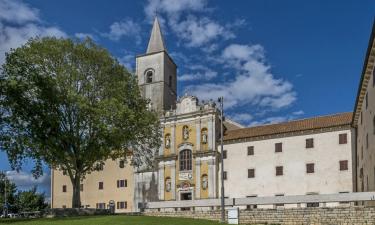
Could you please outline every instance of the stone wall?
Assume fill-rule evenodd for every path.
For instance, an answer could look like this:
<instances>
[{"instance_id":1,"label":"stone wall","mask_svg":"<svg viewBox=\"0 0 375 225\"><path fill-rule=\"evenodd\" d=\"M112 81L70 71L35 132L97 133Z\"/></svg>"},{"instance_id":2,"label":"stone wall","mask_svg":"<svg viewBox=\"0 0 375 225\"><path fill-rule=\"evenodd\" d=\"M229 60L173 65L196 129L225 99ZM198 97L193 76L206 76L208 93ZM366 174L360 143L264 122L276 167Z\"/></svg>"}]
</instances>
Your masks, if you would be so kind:
<instances>
[{"instance_id":1,"label":"stone wall","mask_svg":"<svg viewBox=\"0 0 375 225\"><path fill-rule=\"evenodd\" d=\"M264 209L240 210L239 220L241 224L265 224L300 225L365 225L375 224L375 207L351 206L353 207L331 207L309 208L272 209ZM219 221L220 219L220 210L208 211L178 211L160 212L156 210L151 211L147 210L144 215L151 216L156 216L179 217L214 220Z\"/></svg>"}]
</instances>

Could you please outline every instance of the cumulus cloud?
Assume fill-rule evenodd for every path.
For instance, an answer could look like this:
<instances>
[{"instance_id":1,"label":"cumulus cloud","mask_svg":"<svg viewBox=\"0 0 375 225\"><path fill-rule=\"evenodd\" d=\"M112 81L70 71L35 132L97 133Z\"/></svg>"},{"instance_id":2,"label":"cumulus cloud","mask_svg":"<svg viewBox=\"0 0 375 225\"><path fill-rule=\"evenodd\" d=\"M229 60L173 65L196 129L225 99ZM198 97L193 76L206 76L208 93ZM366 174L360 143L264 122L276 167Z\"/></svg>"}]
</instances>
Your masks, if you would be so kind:
<instances>
[{"instance_id":1,"label":"cumulus cloud","mask_svg":"<svg viewBox=\"0 0 375 225\"><path fill-rule=\"evenodd\" d=\"M29 39L33 37L40 36L38 37L51 36L62 37L66 36L65 32L64 32L57 27L44 25L40 19L38 10L20 1L16 0L14 1L0 0L0 65L4 63L5 57L5 53L9 51L12 48L16 48L20 46L25 43Z\"/></svg>"},{"instance_id":2,"label":"cumulus cloud","mask_svg":"<svg viewBox=\"0 0 375 225\"><path fill-rule=\"evenodd\" d=\"M39 10L35 8L33 8L26 4L18 0L0 0L0 20L3 21L7 21L8 23L12 23L21 24L27 22L33 22L40 21L39 14Z\"/></svg>"},{"instance_id":3,"label":"cumulus cloud","mask_svg":"<svg viewBox=\"0 0 375 225\"><path fill-rule=\"evenodd\" d=\"M232 80L226 82L208 83L186 87L189 91L203 99L215 99L220 96L224 96L226 108L232 108L236 106L250 105L274 109L280 109L291 105L297 99L296 94L293 89L293 85L287 81L281 79L277 79L271 72L270 67L265 61L265 57L263 47L259 45L245 45L231 44L224 49L219 59L233 69L235 74Z\"/></svg>"},{"instance_id":4,"label":"cumulus cloud","mask_svg":"<svg viewBox=\"0 0 375 225\"><path fill-rule=\"evenodd\" d=\"M16 184L19 189L26 190L32 188L33 186L37 186L40 190L44 191L48 191L50 186L50 174L45 172L42 176L37 179L35 179L31 173L29 173L21 171L20 172L14 171L7 171L6 174L9 180Z\"/></svg>"},{"instance_id":5,"label":"cumulus cloud","mask_svg":"<svg viewBox=\"0 0 375 225\"><path fill-rule=\"evenodd\" d=\"M183 81L182 82L186 81L203 80L210 80L216 77L217 77L218 73L215 71L208 69L204 69L206 70L192 73L186 73L178 77L179 81Z\"/></svg>"},{"instance_id":6,"label":"cumulus cloud","mask_svg":"<svg viewBox=\"0 0 375 225\"><path fill-rule=\"evenodd\" d=\"M190 16L185 20L179 22L172 20L169 23L172 29L184 42L187 46L192 47L198 47L211 42L216 39L220 38L227 39L234 38L235 36L231 31L226 29L225 27L214 21L206 17L200 18L194 16Z\"/></svg>"},{"instance_id":7,"label":"cumulus cloud","mask_svg":"<svg viewBox=\"0 0 375 225\"><path fill-rule=\"evenodd\" d=\"M152 20L155 16L157 14L165 13L171 18L178 18L182 12L194 12L206 10L207 0L148 0L146 5L144 9L146 16L149 20Z\"/></svg>"},{"instance_id":8,"label":"cumulus cloud","mask_svg":"<svg viewBox=\"0 0 375 225\"><path fill-rule=\"evenodd\" d=\"M235 121L237 121L241 123L249 123L247 122L253 119L253 116L249 113L233 113L229 115L229 118Z\"/></svg>"},{"instance_id":9,"label":"cumulus cloud","mask_svg":"<svg viewBox=\"0 0 375 225\"><path fill-rule=\"evenodd\" d=\"M111 30L107 33L103 33L103 35L111 40L115 41L119 41L121 38L126 37L130 37L135 38L137 44L141 43L141 37L140 35L141 29L140 25L131 19L127 19L122 21L112 23L109 28Z\"/></svg>"}]
</instances>

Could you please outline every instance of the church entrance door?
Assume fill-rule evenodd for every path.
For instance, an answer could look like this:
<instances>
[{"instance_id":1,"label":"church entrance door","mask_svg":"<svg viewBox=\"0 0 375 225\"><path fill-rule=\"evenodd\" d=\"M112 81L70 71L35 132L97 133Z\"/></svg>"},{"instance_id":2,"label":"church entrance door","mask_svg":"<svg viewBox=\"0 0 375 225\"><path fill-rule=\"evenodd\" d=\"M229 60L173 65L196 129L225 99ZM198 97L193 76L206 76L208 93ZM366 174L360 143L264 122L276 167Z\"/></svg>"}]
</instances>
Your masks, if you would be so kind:
<instances>
[{"instance_id":1,"label":"church entrance door","mask_svg":"<svg viewBox=\"0 0 375 225\"><path fill-rule=\"evenodd\" d=\"M188 193L181 193L181 198L180 198L182 201L187 200L192 200L192 193L190 192L186 192ZM185 207L180 209L182 210L180 211L187 211L191 209L189 207Z\"/></svg>"}]
</instances>

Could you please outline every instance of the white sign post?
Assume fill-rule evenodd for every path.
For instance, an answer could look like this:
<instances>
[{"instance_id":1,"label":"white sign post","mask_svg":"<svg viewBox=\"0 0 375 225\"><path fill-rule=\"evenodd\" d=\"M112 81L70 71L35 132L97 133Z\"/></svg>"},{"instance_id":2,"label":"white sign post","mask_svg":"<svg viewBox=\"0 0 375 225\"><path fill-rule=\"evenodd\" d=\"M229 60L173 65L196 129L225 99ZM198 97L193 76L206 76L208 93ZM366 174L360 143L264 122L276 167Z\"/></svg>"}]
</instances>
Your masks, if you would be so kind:
<instances>
[{"instance_id":1,"label":"white sign post","mask_svg":"<svg viewBox=\"0 0 375 225\"><path fill-rule=\"evenodd\" d=\"M229 208L227 209L228 213L228 224L239 224L239 208L235 207L231 208Z\"/></svg>"}]
</instances>

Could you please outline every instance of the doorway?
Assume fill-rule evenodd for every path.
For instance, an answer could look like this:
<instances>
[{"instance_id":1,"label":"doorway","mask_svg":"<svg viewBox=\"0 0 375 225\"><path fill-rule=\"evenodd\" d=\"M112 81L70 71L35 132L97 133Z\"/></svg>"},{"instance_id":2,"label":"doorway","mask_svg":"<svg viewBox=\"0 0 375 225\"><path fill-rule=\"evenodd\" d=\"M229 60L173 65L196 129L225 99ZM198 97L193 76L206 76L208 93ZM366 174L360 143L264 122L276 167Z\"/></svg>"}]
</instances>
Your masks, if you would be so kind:
<instances>
[{"instance_id":1,"label":"doorway","mask_svg":"<svg viewBox=\"0 0 375 225\"><path fill-rule=\"evenodd\" d=\"M192 200L192 192L187 192L185 193L181 193L180 200L183 201L188 200ZM181 211L188 211L191 209L188 207L183 207L182 206Z\"/></svg>"}]
</instances>

